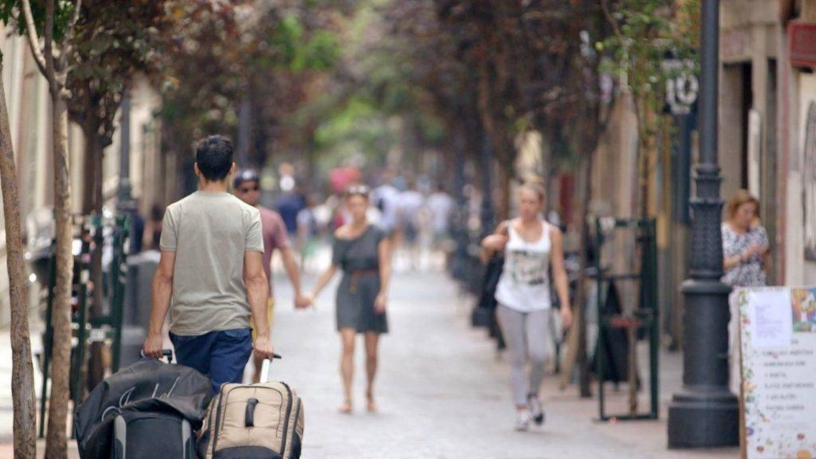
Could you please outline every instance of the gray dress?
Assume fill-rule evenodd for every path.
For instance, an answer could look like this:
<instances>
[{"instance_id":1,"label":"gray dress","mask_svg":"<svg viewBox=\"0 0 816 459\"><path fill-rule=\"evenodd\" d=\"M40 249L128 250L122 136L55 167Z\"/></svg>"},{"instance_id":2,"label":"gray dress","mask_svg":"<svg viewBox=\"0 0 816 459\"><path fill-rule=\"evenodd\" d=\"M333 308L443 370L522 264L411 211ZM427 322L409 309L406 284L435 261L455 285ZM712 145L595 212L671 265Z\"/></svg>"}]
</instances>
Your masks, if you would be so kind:
<instances>
[{"instance_id":1,"label":"gray dress","mask_svg":"<svg viewBox=\"0 0 816 459\"><path fill-rule=\"evenodd\" d=\"M388 333L387 317L385 313L377 314L374 307L375 300L380 291L379 258L379 244L385 237L384 231L370 225L363 234L354 239L345 239L335 238L333 246L332 263L343 270L343 278L338 288L336 299L336 307L337 329L352 328L359 333L371 332L382 333Z\"/></svg>"}]
</instances>

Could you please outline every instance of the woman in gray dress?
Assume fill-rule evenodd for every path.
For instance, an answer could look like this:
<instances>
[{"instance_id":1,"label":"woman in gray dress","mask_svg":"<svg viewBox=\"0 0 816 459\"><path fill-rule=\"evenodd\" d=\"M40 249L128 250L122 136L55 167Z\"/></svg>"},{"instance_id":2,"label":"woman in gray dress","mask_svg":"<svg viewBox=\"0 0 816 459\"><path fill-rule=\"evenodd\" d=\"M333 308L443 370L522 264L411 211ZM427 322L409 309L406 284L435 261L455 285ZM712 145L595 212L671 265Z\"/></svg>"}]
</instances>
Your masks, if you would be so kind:
<instances>
[{"instance_id":1,"label":"woman in gray dress","mask_svg":"<svg viewBox=\"0 0 816 459\"><path fill-rule=\"evenodd\" d=\"M352 385L354 369L354 350L357 333L364 334L365 339L367 384L366 395L368 412L375 412L377 408L374 398L373 385L376 373L379 335L388 331L386 312L388 286L391 274L390 243L384 232L369 223L366 216L369 205L369 189L363 186L351 186L346 193L346 206L352 217L351 221L335 231L331 266L321 275L311 295L312 302L340 268L343 272L343 278L338 288L336 298L336 310L337 328L340 333L342 342L341 374L343 381L345 400L339 411L346 413L352 412Z\"/></svg>"}]
</instances>

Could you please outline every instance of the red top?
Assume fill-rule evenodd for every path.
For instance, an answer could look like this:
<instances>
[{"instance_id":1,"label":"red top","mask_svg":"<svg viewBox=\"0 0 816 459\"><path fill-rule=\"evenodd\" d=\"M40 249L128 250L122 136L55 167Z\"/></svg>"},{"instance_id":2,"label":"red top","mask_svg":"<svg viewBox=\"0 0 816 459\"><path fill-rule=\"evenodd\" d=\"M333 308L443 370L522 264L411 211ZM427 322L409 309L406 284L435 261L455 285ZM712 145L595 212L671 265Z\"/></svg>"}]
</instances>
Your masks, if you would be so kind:
<instances>
[{"instance_id":1,"label":"red top","mask_svg":"<svg viewBox=\"0 0 816 459\"><path fill-rule=\"evenodd\" d=\"M272 284L271 265L272 255L274 251L286 248L290 246L285 225L280 215L276 212L261 206L257 206L260 213L264 247L263 262L266 275L269 281L270 289L270 297L272 294Z\"/></svg>"}]
</instances>

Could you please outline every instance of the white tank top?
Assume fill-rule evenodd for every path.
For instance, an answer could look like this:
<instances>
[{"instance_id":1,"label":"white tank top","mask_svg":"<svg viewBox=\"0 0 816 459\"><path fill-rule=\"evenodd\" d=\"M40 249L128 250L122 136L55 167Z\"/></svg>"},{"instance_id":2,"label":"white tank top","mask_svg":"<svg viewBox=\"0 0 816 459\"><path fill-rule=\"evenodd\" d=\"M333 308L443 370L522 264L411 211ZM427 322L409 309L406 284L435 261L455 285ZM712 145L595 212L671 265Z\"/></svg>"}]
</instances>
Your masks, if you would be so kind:
<instances>
[{"instance_id":1,"label":"white tank top","mask_svg":"<svg viewBox=\"0 0 816 459\"><path fill-rule=\"evenodd\" d=\"M548 274L551 248L550 225L542 220L542 235L537 241L529 242L523 239L514 228L511 220L507 224L509 238L505 250L505 259L502 273L496 289L495 298L499 304L521 312L529 312L551 308L550 283Z\"/></svg>"}]
</instances>

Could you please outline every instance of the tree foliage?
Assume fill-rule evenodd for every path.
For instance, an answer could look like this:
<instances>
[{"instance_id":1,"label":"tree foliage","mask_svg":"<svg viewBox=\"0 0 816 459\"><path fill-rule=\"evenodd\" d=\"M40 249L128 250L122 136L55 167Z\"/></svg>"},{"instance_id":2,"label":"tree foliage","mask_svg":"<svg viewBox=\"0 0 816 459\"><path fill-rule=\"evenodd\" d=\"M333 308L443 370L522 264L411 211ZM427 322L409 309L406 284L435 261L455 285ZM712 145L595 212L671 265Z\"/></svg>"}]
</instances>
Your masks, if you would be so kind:
<instances>
[{"instance_id":1,"label":"tree foliage","mask_svg":"<svg viewBox=\"0 0 816 459\"><path fill-rule=\"evenodd\" d=\"M237 137L240 105L245 101L250 103L253 140L252 154L261 157L253 162L262 164L271 143L286 140L277 127L307 96L308 89L318 75L332 67L340 50L335 33L339 13L337 9L315 1L261 2L230 1L226 2L179 2L175 14L178 18L174 39L176 46L163 56L167 78L163 85L163 103L162 118L165 124L165 148L177 152L187 150L194 140L206 133L219 132Z\"/></svg>"},{"instance_id":2,"label":"tree foliage","mask_svg":"<svg viewBox=\"0 0 816 459\"><path fill-rule=\"evenodd\" d=\"M69 112L73 121L99 135L103 148L110 144L114 130L114 118L124 94L137 73L149 74L161 71L160 56L164 46L164 36L172 25L171 18L167 13L168 0L133 0L127 1L85 0L76 28L71 56L72 69L68 76L67 87L70 92Z\"/></svg>"},{"instance_id":3,"label":"tree foliage","mask_svg":"<svg viewBox=\"0 0 816 459\"><path fill-rule=\"evenodd\" d=\"M695 72L698 64L696 54L699 25L699 0L602 0L601 3L607 20L613 32L595 44L596 48L605 55L604 70L617 78L623 88L632 98L638 123L638 156L640 191L640 214L645 217L648 212L648 180L657 161L653 158L658 154L657 141L669 129L669 119L663 115L666 104L666 82L682 72ZM663 66L667 59L673 59L685 64L669 70Z\"/></svg>"}]
</instances>

